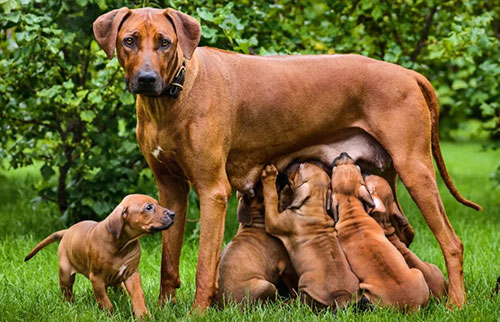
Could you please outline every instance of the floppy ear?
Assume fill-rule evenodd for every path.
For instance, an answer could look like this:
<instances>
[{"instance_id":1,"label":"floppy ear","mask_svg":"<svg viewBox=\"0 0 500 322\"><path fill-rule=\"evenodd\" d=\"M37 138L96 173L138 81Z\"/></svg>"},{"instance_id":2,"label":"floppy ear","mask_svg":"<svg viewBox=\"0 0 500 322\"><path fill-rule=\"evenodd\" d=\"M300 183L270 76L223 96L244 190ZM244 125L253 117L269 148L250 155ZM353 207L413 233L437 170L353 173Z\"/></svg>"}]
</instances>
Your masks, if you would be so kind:
<instances>
[{"instance_id":1,"label":"floppy ear","mask_svg":"<svg viewBox=\"0 0 500 322\"><path fill-rule=\"evenodd\" d=\"M123 218L126 213L128 208L124 208L120 205L118 205L108 217L107 216L105 227L106 225L106 228L111 234L117 238L119 238L124 224Z\"/></svg>"},{"instance_id":2,"label":"floppy ear","mask_svg":"<svg viewBox=\"0 0 500 322\"><path fill-rule=\"evenodd\" d=\"M311 191L310 184L308 183L304 183L297 188L294 194L294 198L292 202L288 208L300 208L308 197L310 196Z\"/></svg>"},{"instance_id":3,"label":"floppy ear","mask_svg":"<svg viewBox=\"0 0 500 322\"><path fill-rule=\"evenodd\" d=\"M391 216L389 218L396 231L396 234L400 240L407 246L411 244L414 238L414 229L410 224L408 220L400 210L395 201L393 201L390 208L390 212Z\"/></svg>"},{"instance_id":4,"label":"floppy ear","mask_svg":"<svg viewBox=\"0 0 500 322\"><path fill-rule=\"evenodd\" d=\"M334 193L331 193L331 203L330 201L331 213L333 218L335 222L336 223L337 223L339 219L338 208L338 201Z\"/></svg>"},{"instance_id":5,"label":"floppy ear","mask_svg":"<svg viewBox=\"0 0 500 322\"><path fill-rule=\"evenodd\" d=\"M106 53L109 59L113 58L117 40L118 31L121 24L125 17L129 15L131 11L126 7L121 8L113 10L109 12L98 17L96 21L93 24L93 29L95 37L97 42L100 46Z\"/></svg>"},{"instance_id":6,"label":"floppy ear","mask_svg":"<svg viewBox=\"0 0 500 322\"><path fill-rule=\"evenodd\" d=\"M371 196L374 204L374 207L370 209L369 213L374 212L386 213L387 210L382 200L376 194L372 194Z\"/></svg>"},{"instance_id":7,"label":"floppy ear","mask_svg":"<svg viewBox=\"0 0 500 322\"><path fill-rule=\"evenodd\" d=\"M170 8L166 9L164 14L173 22L176 32L178 40L179 45L183 52L184 57L189 60L192 56L192 55L200 40L201 34L201 27L197 20L192 17L188 15L173 9Z\"/></svg>"},{"instance_id":8,"label":"floppy ear","mask_svg":"<svg viewBox=\"0 0 500 322\"><path fill-rule=\"evenodd\" d=\"M238 205L237 210L237 220L242 224L247 225L251 225L252 223L252 218L250 213L249 210L248 200L245 198L244 194L237 192Z\"/></svg>"},{"instance_id":9,"label":"floppy ear","mask_svg":"<svg viewBox=\"0 0 500 322\"><path fill-rule=\"evenodd\" d=\"M373 200L365 185L360 185L359 189L358 190L359 197L364 201L369 208L373 208L375 205Z\"/></svg>"},{"instance_id":10,"label":"floppy ear","mask_svg":"<svg viewBox=\"0 0 500 322\"><path fill-rule=\"evenodd\" d=\"M279 192L279 211L281 212L283 211L290 206L293 200L293 192L288 184L286 184L283 189Z\"/></svg>"}]
</instances>

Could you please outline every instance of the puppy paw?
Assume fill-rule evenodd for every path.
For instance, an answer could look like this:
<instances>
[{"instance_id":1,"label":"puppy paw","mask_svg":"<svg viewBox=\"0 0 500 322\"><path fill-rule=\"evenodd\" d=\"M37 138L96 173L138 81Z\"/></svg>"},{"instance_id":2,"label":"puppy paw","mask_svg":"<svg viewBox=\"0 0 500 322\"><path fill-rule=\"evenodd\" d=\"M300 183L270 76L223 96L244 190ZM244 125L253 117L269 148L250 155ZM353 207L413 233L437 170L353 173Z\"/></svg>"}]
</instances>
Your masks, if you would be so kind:
<instances>
[{"instance_id":1,"label":"puppy paw","mask_svg":"<svg viewBox=\"0 0 500 322\"><path fill-rule=\"evenodd\" d=\"M275 182L278 175L278 171L276 167L272 164L268 164L264 169L261 176L261 179L263 183L266 182L266 183L271 182Z\"/></svg>"}]
</instances>

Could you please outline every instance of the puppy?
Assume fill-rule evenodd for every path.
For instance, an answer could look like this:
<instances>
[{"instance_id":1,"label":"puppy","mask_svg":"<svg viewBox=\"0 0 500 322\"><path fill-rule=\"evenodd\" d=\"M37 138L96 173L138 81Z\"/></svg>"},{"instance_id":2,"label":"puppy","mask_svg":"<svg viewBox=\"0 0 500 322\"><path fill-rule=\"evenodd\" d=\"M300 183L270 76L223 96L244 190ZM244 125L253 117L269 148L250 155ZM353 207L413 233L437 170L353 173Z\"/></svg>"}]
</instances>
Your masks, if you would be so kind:
<instances>
[{"instance_id":1,"label":"puppy","mask_svg":"<svg viewBox=\"0 0 500 322\"><path fill-rule=\"evenodd\" d=\"M171 211L160 206L153 198L144 195L135 194L126 196L108 217L101 222L83 221L63 230L54 233L41 242L26 256L25 261L29 260L41 249L54 242L61 240L58 250L60 287L66 300L73 302L73 293L72 289L76 273L80 273L90 279L97 302L101 308L112 311L113 306L107 295L106 290L108 286L118 285L123 282L132 299L133 310L136 317L149 316L144 299L138 267L140 256L140 247L138 239L146 234L168 229L173 223L175 214Z\"/></svg>"},{"instance_id":2,"label":"puppy","mask_svg":"<svg viewBox=\"0 0 500 322\"><path fill-rule=\"evenodd\" d=\"M256 186L254 197L249 197L237 192L238 204L238 219L241 224L236 235L226 247L222 253L220 262L218 283L219 289L215 299L217 305L222 306L228 301L233 301L241 304L260 300L264 301L274 299L277 291L284 295L294 295L296 291L298 278L293 268L286 250L280 240L266 233L265 228L264 208L261 186Z\"/></svg>"},{"instance_id":3,"label":"puppy","mask_svg":"<svg viewBox=\"0 0 500 322\"><path fill-rule=\"evenodd\" d=\"M291 167L289 171L289 185L293 195L292 202L283 212L279 213L278 208L278 196L275 184L278 172L274 165L267 165L261 176L263 187L265 211L266 231L280 239L286 247L293 265L299 277L298 287L301 298L311 306L318 308L331 307L335 309L344 307L358 295L359 287L359 280L350 269L345 256L339 245L334 227L334 220L326 213L329 187L329 175L317 165L309 163L304 163Z\"/></svg>"},{"instance_id":4,"label":"puppy","mask_svg":"<svg viewBox=\"0 0 500 322\"><path fill-rule=\"evenodd\" d=\"M429 295L429 289L422 273L419 269L409 268L400 252L393 246L385 236L384 232L374 219L368 215L361 200L365 201L370 207L374 207L373 201L364 183L360 169L346 153L342 153L333 163L331 186L332 186L332 209L339 219L336 225L339 240L353 271L361 281L360 288L364 291L364 295L374 304L379 302L383 306L388 306L400 308L407 308L413 311L417 311L419 306L426 305Z\"/></svg>"},{"instance_id":5,"label":"puppy","mask_svg":"<svg viewBox=\"0 0 500 322\"><path fill-rule=\"evenodd\" d=\"M406 262L410 268L416 268L422 272L432 295L438 297L445 297L448 286L443 274L436 265L424 262L417 256L401 241L393 224L394 222L404 224L401 226L409 226L408 222L406 218L400 211L395 202L391 188L388 183L384 178L374 175L369 175L364 178L368 190L374 202L375 208L369 213L377 222L382 227L386 237L398 250L403 256Z\"/></svg>"}]
</instances>

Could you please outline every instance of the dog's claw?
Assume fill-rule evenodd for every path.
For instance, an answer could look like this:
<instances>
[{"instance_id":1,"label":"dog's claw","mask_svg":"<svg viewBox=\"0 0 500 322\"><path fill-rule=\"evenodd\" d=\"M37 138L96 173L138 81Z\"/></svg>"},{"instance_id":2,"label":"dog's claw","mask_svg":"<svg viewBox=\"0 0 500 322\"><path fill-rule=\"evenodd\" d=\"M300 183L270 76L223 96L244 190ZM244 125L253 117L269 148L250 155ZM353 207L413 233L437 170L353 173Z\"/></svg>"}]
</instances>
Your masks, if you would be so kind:
<instances>
[{"instance_id":1,"label":"dog's claw","mask_svg":"<svg viewBox=\"0 0 500 322\"><path fill-rule=\"evenodd\" d=\"M272 164L267 164L262 173L261 178L264 181L275 181L278 175L278 171L276 167Z\"/></svg>"}]
</instances>

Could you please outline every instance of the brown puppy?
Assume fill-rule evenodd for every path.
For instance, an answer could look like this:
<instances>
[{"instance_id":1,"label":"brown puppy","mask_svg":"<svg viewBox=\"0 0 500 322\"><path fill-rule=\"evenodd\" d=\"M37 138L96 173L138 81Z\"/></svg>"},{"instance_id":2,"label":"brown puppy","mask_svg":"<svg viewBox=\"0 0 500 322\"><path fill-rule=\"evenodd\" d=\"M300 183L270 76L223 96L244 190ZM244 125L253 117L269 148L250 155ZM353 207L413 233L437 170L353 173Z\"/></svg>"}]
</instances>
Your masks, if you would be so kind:
<instances>
[{"instance_id":1,"label":"brown puppy","mask_svg":"<svg viewBox=\"0 0 500 322\"><path fill-rule=\"evenodd\" d=\"M286 250L280 240L268 234L265 230L264 208L261 186L255 189L256 195L252 198L237 192L238 202L238 219L241 224L236 235L222 252L221 259L218 284L219 288L215 301L220 307L229 300L241 303L252 302L258 300L270 300L274 298L279 287L284 286L284 293L292 296L296 293L298 278L293 268Z\"/></svg>"},{"instance_id":2,"label":"brown puppy","mask_svg":"<svg viewBox=\"0 0 500 322\"><path fill-rule=\"evenodd\" d=\"M424 262L410 250L407 247L400 239L394 226L393 222L400 223L402 227L409 225L407 219L400 211L394 200L391 188L388 183L384 178L374 175L369 175L364 178L366 186L374 202L375 206L373 210L369 213L383 229L385 235L388 239L399 251L403 256L406 262L410 268L416 268L422 272L432 295L439 297L446 296L447 286L448 286L443 274L437 266L433 264Z\"/></svg>"},{"instance_id":3,"label":"brown puppy","mask_svg":"<svg viewBox=\"0 0 500 322\"><path fill-rule=\"evenodd\" d=\"M171 230L163 235L160 301L175 297L175 289L180 286L179 263L185 223L188 195L191 183L199 196L201 226L194 306L202 310L207 307L216 291L216 280L224 229L224 220L231 188L250 195L265 165L272 162L281 170L294 159L301 160L319 158L328 165L344 150L357 160L365 160L377 166L394 188L398 174L416 202L442 249L450 278L449 304L461 306L465 303L465 287L463 279L463 246L448 220L438 191L433 164L433 157L448 188L457 200L475 209L481 208L460 195L447 172L440 148L438 135L439 113L438 101L430 82L420 74L396 65L356 55L307 55L263 57L238 54L207 47L197 48L202 29L196 19L173 9L136 9L120 8L100 16L93 24L96 40L111 59L116 51L130 90L137 95L137 137L140 148L155 176L158 185L160 205L169 205L179 216Z\"/></svg>"},{"instance_id":4,"label":"brown puppy","mask_svg":"<svg viewBox=\"0 0 500 322\"><path fill-rule=\"evenodd\" d=\"M298 289L302 299L308 304L319 308L326 307L341 308L357 297L359 289L359 280L350 269L345 256L339 245L334 227L334 221L326 212L328 199L329 181L328 174L317 165L309 163L303 163L290 169L289 175L290 187L294 194L293 202L282 212L278 213L278 197L276 187L277 169L272 165L267 165L262 174L262 179L264 198L266 225L267 232L281 239L289 254L293 265L299 277Z\"/></svg>"},{"instance_id":5,"label":"brown puppy","mask_svg":"<svg viewBox=\"0 0 500 322\"><path fill-rule=\"evenodd\" d=\"M386 238L384 232L374 219L366 213L362 200L372 207L374 206L372 199L364 183L360 169L347 154L343 153L334 162L334 166L332 170L332 209L338 216L339 220L336 225L340 243L354 272L361 281L360 288L364 290L364 295L374 304L380 303L381 305L402 308L408 308L413 311L417 311L418 307L426 305L429 295L429 289L422 273L418 269L409 268L401 254Z\"/></svg>"},{"instance_id":6,"label":"brown puppy","mask_svg":"<svg viewBox=\"0 0 500 322\"><path fill-rule=\"evenodd\" d=\"M95 295L100 307L110 311L114 310L113 306L107 295L106 290L108 286L118 285L123 282L132 299L133 310L136 317L140 317L149 313L145 304L138 267L140 258L140 247L138 239L146 234L167 229L173 224L175 214L171 211L162 207L152 198L145 195L133 194L125 197L122 201L107 218L100 222L90 221L83 221L63 230L54 233L41 242L25 257L26 262L40 250L51 243L61 240L58 250L60 287L66 300L73 302L73 293L72 289L76 273L80 273L90 279Z\"/></svg>"}]
</instances>

